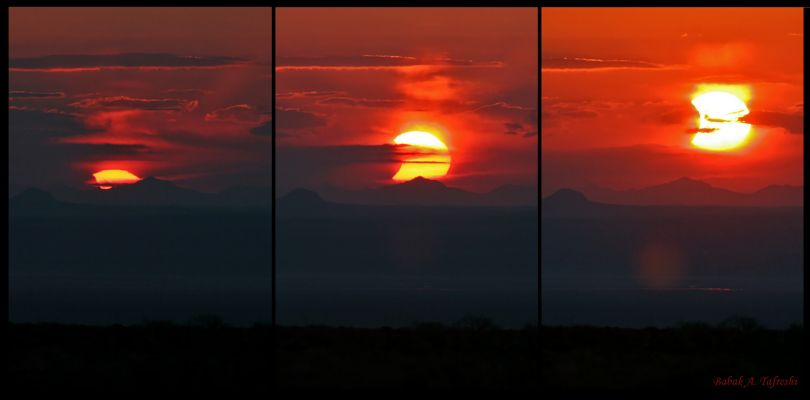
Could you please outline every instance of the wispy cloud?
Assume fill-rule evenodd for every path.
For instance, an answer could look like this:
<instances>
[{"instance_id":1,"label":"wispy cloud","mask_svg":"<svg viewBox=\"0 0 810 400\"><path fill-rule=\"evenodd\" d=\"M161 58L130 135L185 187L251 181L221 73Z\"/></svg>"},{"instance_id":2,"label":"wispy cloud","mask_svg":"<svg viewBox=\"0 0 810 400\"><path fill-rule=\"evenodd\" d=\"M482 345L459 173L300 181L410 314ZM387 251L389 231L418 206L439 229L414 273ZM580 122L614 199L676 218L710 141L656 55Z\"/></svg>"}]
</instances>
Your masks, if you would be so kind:
<instances>
[{"instance_id":1,"label":"wispy cloud","mask_svg":"<svg viewBox=\"0 0 810 400\"><path fill-rule=\"evenodd\" d=\"M561 72L584 71L600 71L623 70L649 70L672 69L682 68L682 66L660 64L639 60L590 58L580 57L549 57L542 60L541 72Z\"/></svg>"},{"instance_id":2,"label":"wispy cloud","mask_svg":"<svg viewBox=\"0 0 810 400\"><path fill-rule=\"evenodd\" d=\"M264 118L262 114L257 108L247 104L237 104L205 113L204 120L208 122L218 121L229 122L241 122L254 123L259 122Z\"/></svg>"},{"instance_id":3,"label":"wispy cloud","mask_svg":"<svg viewBox=\"0 0 810 400\"><path fill-rule=\"evenodd\" d=\"M212 69L246 65L248 60L233 57L217 56L192 56L163 53L121 53L123 54L93 55L74 54L70 55L53 55L24 58L14 58L9 60L9 70L13 72L53 72L57 73L74 72L87 72L122 69L161 70Z\"/></svg>"},{"instance_id":4,"label":"wispy cloud","mask_svg":"<svg viewBox=\"0 0 810 400\"><path fill-rule=\"evenodd\" d=\"M191 100L168 98L161 99L149 98L136 98L125 96L115 96L111 97L88 98L70 104L70 106L85 109L130 109L157 111L192 111L198 107L199 103L197 100Z\"/></svg>"},{"instance_id":5,"label":"wispy cloud","mask_svg":"<svg viewBox=\"0 0 810 400\"><path fill-rule=\"evenodd\" d=\"M9 100L19 100L28 99L32 100L45 99L56 99L65 97L65 92L54 92L20 91L9 91Z\"/></svg>"},{"instance_id":6,"label":"wispy cloud","mask_svg":"<svg viewBox=\"0 0 810 400\"><path fill-rule=\"evenodd\" d=\"M276 94L276 98L287 98L291 99L302 98L325 97L332 96L336 96L345 94L345 92L335 91L322 91L310 90L308 91L293 91L282 93Z\"/></svg>"},{"instance_id":7,"label":"wispy cloud","mask_svg":"<svg viewBox=\"0 0 810 400\"><path fill-rule=\"evenodd\" d=\"M432 67L504 67L503 61L481 61L447 58L420 58L408 56L388 55L361 55L359 56L336 56L314 57L282 57L277 59L276 71L307 70L356 71L379 70L418 71Z\"/></svg>"},{"instance_id":8,"label":"wispy cloud","mask_svg":"<svg viewBox=\"0 0 810 400\"><path fill-rule=\"evenodd\" d=\"M403 104L404 100L390 99L369 99L363 98L341 97L331 97L319 101L318 104L335 105L339 105L353 107L380 108L395 107Z\"/></svg>"}]
</instances>

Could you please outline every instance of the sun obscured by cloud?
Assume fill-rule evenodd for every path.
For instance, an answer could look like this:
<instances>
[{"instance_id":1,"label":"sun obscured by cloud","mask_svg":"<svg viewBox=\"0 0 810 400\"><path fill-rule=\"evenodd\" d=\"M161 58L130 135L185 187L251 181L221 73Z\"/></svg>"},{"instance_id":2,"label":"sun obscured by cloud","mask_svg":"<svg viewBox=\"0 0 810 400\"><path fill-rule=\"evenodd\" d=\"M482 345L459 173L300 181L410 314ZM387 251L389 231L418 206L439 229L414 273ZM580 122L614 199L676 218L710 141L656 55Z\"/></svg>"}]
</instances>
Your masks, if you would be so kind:
<instances>
[{"instance_id":1,"label":"sun obscured by cloud","mask_svg":"<svg viewBox=\"0 0 810 400\"><path fill-rule=\"evenodd\" d=\"M770 184L802 185L803 179L803 51L801 38L789 34L803 31L802 10L783 8L547 8L542 13L542 94L541 115L543 143L542 190L545 195L559 188L593 185L621 189L657 184L688 176L734 190L754 191ZM740 126L751 125L746 144L732 154L703 154L691 143L696 134L710 135L714 130L700 124L700 115L691 103L694 97L706 91L729 92L747 104L748 113L740 118Z\"/></svg>"}]
</instances>

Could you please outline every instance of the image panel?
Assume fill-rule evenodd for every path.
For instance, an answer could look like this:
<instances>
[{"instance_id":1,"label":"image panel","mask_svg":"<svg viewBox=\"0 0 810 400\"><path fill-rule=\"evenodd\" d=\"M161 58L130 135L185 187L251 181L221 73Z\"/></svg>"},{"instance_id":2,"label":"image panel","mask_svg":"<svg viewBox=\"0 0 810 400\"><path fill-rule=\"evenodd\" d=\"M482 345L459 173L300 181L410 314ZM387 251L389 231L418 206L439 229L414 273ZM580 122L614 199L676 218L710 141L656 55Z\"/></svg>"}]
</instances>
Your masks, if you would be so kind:
<instances>
[{"instance_id":1,"label":"image panel","mask_svg":"<svg viewBox=\"0 0 810 400\"><path fill-rule=\"evenodd\" d=\"M208 362L246 372L244 366L269 373L268 351L249 351L236 345L248 327L271 324L271 269L271 175L272 32L270 8L141 8L10 8L9 13L9 314L15 351L13 360L20 383L46 386L64 380L67 386L91 384L65 377L87 373L113 386L145 369L156 376L143 384L161 385L168 364L178 366L177 379L200 375ZM206 328L232 328L220 331L222 341L196 336ZM62 353L42 355L40 346L52 346ZM250 345L258 349L264 339L251 336ZM60 370L70 365L83 365L74 371Z\"/></svg>"},{"instance_id":2,"label":"image panel","mask_svg":"<svg viewBox=\"0 0 810 400\"><path fill-rule=\"evenodd\" d=\"M277 275L278 381L281 386L343 386L399 384L405 380L438 387L461 381L476 385L528 387L537 381L538 256L538 8L279 8L277 12L276 95ZM408 347L431 333L457 346L432 345L411 354ZM406 364L411 356L438 369L439 377L431 377ZM336 352L352 354L352 367L331 368L328 359ZM319 350L305 350L331 336L341 326L349 331ZM406 342L386 349L386 332L392 329ZM455 341L468 332L498 332L486 338L473 333L474 342ZM481 361L483 370L474 373L464 361L469 356ZM496 351L500 339L514 343ZM500 355L484 361L490 349ZM386 360L374 364L372 353ZM367 382L351 377L369 374ZM365 335L380 341L358 340Z\"/></svg>"},{"instance_id":3,"label":"image panel","mask_svg":"<svg viewBox=\"0 0 810 400\"><path fill-rule=\"evenodd\" d=\"M613 388L668 387L736 390L734 386L793 387L801 366L795 348L803 330L803 144L804 30L802 9L776 8L542 8L541 13L541 300L544 388ZM742 386L729 377L744 377ZM775 376L785 381L771 385Z\"/></svg>"}]
</instances>

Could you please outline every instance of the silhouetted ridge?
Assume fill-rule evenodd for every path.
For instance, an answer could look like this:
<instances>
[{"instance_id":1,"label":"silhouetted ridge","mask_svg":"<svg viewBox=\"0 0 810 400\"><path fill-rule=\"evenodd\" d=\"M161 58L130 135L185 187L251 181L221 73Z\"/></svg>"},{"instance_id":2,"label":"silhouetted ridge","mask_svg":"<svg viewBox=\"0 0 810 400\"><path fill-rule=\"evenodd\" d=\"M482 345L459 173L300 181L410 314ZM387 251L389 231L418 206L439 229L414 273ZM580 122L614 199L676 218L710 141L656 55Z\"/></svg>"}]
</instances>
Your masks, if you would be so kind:
<instances>
[{"instance_id":1,"label":"silhouetted ridge","mask_svg":"<svg viewBox=\"0 0 810 400\"><path fill-rule=\"evenodd\" d=\"M62 212L70 209L73 205L59 201L49 192L41 189L33 188L25 190L9 200L9 216L22 215L43 215Z\"/></svg>"},{"instance_id":2,"label":"silhouetted ridge","mask_svg":"<svg viewBox=\"0 0 810 400\"><path fill-rule=\"evenodd\" d=\"M429 196L438 196L450 192L464 192L460 189L454 188L450 188L438 181L428 179L421 177L417 177L412 180L402 183L386 186L379 188L381 192L415 194Z\"/></svg>"},{"instance_id":3,"label":"silhouetted ridge","mask_svg":"<svg viewBox=\"0 0 810 400\"><path fill-rule=\"evenodd\" d=\"M28 188L11 199L10 203L17 206L22 205L26 207L38 207L51 206L57 204L58 202L50 193L44 190L35 188Z\"/></svg>"},{"instance_id":4,"label":"silhouetted ridge","mask_svg":"<svg viewBox=\"0 0 810 400\"><path fill-rule=\"evenodd\" d=\"M670 182L674 184L693 185L706 186L712 186L707 183L687 176L685 176L674 180L674 181Z\"/></svg>"},{"instance_id":5,"label":"silhouetted ridge","mask_svg":"<svg viewBox=\"0 0 810 400\"><path fill-rule=\"evenodd\" d=\"M803 187L784 185L772 185L752 193L738 192L713 186L709 183L687 177L683 177L678 179L664 183L642 188L621 190L609 189L591 185L577 188L585 194L587 198L597 203L632 205L668 205L701 206L760 206L764 207L801 206L803 202Z\"/></svg>"},{"instance_id":6,"label":"silhouetted ridge","mask_svg":"<svg viewBox=\"0 0 810 400\"><path fill-rule=\"evenodd\" d=\"M47 193L52 194L53 203L62 204L83 205L173 207L212 208L249 209L268 207L272 203L270 187L261 187L239 186L228 188L216 193L201 192L177 185L175 181L161 179L151 176L136 182L129 184L112 185L113 187L107 190L91 187L76 189L65 186L55 186L48 189ZM31 201L23 199L26 204ZM9 199L13 200L17 196L13 196Z\"/></svg>"},{"instance_id":7,"label":"silhouetted ridge","mask_svg":"<svg viewBox=\"0 0 810 400\"><path fill-rule=\"evenodd\" d=\"M591 203L585 196L583 193L570 189L564 189L559 190L543 200L544 205L557 204L571 205L580 204L587 204Z\"/></svg>"},{"instance_id":8,"label":"silhouetted ridge","mask_svg":"<svg viewBox=\"0 0 810 400\"><path fill-rule=\"evenodd\" d=\"M613 212L612 206L598 203L590 201L583 193L575 190L565 188L557 191L543 200L541 205L545 216L573 216L578 217L600 215Z\"/></svg>"},{"instance_id":9,"label":"silhouetted ridge","mask_svg":"<svg viewBox=\"0 0 810 400\"><path fill-rule=\"evenodd\" d=\"M174 182L153 177L149 177L132 184L116 186L109 190L100 192L96 191L94 198L89 200L95 203L125 205L178 205L201 206L209 204L213 201L209 194L201 193L190 189L177 186Z\"/></svg>"},{"instance_id":10,"label":"silhouetted ridge","mask_svg":"<svg viewBox=\"0 0 810 400\"><path fill-rule=\"evenodd\" d=\"M319 194L313 191L301 188L292 191L280 199L280 204L305 206L310 205L316 205L323 204L324 201Z\"/></svg>"},{"instance_id":11,"label":"silhouetted ridge","mask_svg":"<svg viewBox=\"0 0 810 400\"><path fill-rule=\"evenodd\" d=\"M713 189L713 186L705 182L687 177L682 177L673 181L650 187L651 188L662 187L666 187L686 189Z\"/></svg>"},{"instance_id":12,"label":"silhouetted ridge","mask_svg":"<svg viewBox=\"0 0 810 400\"><path fill-rule=\"evenodd\" d=\"M421 177L417 177L409 181L379 187L356 190L346 190L335 188L328 189L324 194L325 198L337 203L371 205L409 205L432 206L536 206L538 198L537 188L513 185L504 185L486 193L471 192L458 188L450 187L439 181L428 179Z\"/></svg>"},{"instance_id":13,"label":"silhouetted ridge","mask_svg":"<svg viewBox=\"0 0 810 400\"><path fill-rule=\"evenodd\" d=\"M782 185L770 185L751 194L749 200L750 205L772 205L795 206L802 206L804 194L802 186Z\"/></svg>"},{"instance_id":14,"label":"silhouetted ridge","mask_svg":"<svg viewBox=\"0 0 810 400\"><path fill-rule=\"evenodd\" d=\"M277 212L280 217L313 217L319 215L331 209L331 204L324 201L318 193L307 189L299 188L293 190L278 200L277 205Z\"/></svg>"},{"instance_id":15,"label":"silhouetted ridge","mask_svg":"<svg viewBox=\"0 0 810 400\"><path fill-rule=\"evenodd\" d=\"M151 189L166 188L176 188L177 186L172 182L168 180L164 180L151 176L141 180L130 185L131 187L135 187Z\"/></svg>"},{"instance_id":16,"label":"silhouetted ridge","mask_svg":"<svg viewBox=\"0 0 810 400\"><path fill-rule=\"evenodd\" d=\"M432 188L436 189L445 188L448 187L442 183L438 181L429 179L419 176L411 180L400 184L397 186L403 187L426 188Z\"/></svg>"}]
</instances>

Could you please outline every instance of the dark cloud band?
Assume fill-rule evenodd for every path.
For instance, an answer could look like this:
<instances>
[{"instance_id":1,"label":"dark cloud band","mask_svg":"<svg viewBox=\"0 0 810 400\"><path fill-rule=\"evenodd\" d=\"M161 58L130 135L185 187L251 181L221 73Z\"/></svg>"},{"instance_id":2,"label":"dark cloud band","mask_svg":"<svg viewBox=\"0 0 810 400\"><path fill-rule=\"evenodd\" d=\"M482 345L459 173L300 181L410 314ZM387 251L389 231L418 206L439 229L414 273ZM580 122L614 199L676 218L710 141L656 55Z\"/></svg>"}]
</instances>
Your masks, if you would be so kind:
<instances>
[{"instance_id":1,"label":"dark cloud band","mask_svg":"<svg viewBox=\"0 0 810 400\"><path fill-rule=\"evenodd\" d=\"M207 68L219 68L246 64L247 60L233 57L217 56L189 56L164 53L124 53L122 54L98 55L54 55L25 58L14 58L9 60L9 67L11 71L18 72L34 71L49 72L69 72L92 71L107 69L184 69Z\"/></svg>"}]
</instances>

